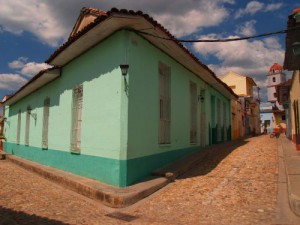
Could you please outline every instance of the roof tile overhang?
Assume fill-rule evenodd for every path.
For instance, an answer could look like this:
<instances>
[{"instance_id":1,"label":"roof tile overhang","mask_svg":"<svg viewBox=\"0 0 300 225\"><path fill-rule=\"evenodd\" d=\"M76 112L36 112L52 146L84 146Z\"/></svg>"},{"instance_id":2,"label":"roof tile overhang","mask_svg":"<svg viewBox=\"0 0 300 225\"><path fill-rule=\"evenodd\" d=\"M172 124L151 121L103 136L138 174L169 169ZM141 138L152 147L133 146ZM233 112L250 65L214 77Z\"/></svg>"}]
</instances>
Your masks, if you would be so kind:
<instances>
[{"instance_id":1,"label":"roof tile overhang","mask_svg":"<svg viewBox=\"0 0 300 225\"><path fill-rule=\"evenodd\" d=\"M68 41L55 51L46 62L57 67L62 67L72 60L111 35L118 30L126 29L136 33L170 56L175 60L194 73L208 84L214 87L229 99L237 99L238 97L229 87L218 78L216 76L207 66L202 63L167 31L164 27L148 15L140 11L124 10L125 9L119 10L114 8L104 14L99 16L91 23L74 35L69 38ZM158 36L164 38L171 39L173 40L165 40L154 36ZM138 32L147 30L147 34Z\"/></svg>"},{"instance_id":2,"label":"roof tile overhang","mask_svg":"<svg viewBox=\"0 0 300 225\"><path fill-rule=\"evenodd\" d=\"M60 69L56 67L44 70L41 71L30 80L13 95L7 99L2 103L5 105L10 105L14 103L40 88L60 76Z\"/></svg>"}]
</instances>

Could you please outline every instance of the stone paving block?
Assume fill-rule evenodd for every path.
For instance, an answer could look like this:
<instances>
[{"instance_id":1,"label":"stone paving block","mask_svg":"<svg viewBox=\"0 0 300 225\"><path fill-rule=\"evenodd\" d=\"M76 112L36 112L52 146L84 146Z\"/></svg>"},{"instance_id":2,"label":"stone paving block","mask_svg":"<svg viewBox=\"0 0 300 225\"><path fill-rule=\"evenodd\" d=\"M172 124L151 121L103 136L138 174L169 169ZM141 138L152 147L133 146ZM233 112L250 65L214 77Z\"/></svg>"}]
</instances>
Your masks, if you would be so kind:
<instances>
[{"instance_id":1,"label":"stone paving block","mask_svg":"<svg viewBox=\"0 0 300 225\"><path fill-rule=\"evenodd\" d=\"M120 208L128 206L135 203L148 196L165 186L170 182L167 178L159 177L151 177L147 180L141 182L132 186L124 188L119 188L94 180L86 178L47 166L11 155L8 155L7 159L12 162L26 169L36 173L40 175L45 178L55 182L63 186L79 193L87 197L100 201L107 206L115 208Z\"/></svg>"},{"instance_id":2,"label":"stone paving block","mask_svg":"<svg viewBox=\"0 0 300 225\"><path fill-rule=\"evenodd\" d=\"M278 214L277 201L277 190L279 181L278 170L277 139L271 139L267 136L262 135L235 142L231 142L211 147L207 155L189 170L176 178L171 184L166 186L170 181L165 177L160 177L126 188L120 189L108 186L99 186L87 179L80 178L79 182L83 190L98 199L105 199L107 194L117 193L121 198L107 198L116 205L132 204L131 200L135 201L132 195L134 191L139 191L138 199L149 195L148 190L153 194L153 190L149 190L148 182L152 182L152 186L155 190L162 189L144 200L125 208L111 208L105 207L97 201L91 200L76 193L27 171L6 160L0 160L1 180L0 197L0 220L8 214L6 208L13 215L16 223L21 224L22 216L26 215L26 224L55 224L56 220L60 224L178 224L190 225L199 224L237 225L244 224L300 224L300 222L288 223L282 219L280 223L275 219ZM123 196L128 196L126 203L122 203ZM69 178L70 174L64 176L57 171L63 178ZM70 185L75 185L71 182L66 182Z\"/></svg>"},{"instance_id":3,"label":"stone paving block","mask_svg":"<svg viewBox=\"0 0 300 225\"><path fill-rule=\"evenodd\" d=\"M300 175L289 175L288 178L289 185L288 187L289 191L289 195L290 203L291 207L296 214L300 216Z\"/></svg>"},{"instance_id":4,"label":"stone paving block","mask_svg":"<svg viewBox=\"0 0 300 225\"><path fill-rule=\"evenodd\" d=\"M296 156L297 157L289 157L285 159L285 163L287 171L287 174L292 175L296 175L297 173L300 177L300 157ZM300 187L299 185L299 189L300 191Z\"/></svg>"}]
</instances>

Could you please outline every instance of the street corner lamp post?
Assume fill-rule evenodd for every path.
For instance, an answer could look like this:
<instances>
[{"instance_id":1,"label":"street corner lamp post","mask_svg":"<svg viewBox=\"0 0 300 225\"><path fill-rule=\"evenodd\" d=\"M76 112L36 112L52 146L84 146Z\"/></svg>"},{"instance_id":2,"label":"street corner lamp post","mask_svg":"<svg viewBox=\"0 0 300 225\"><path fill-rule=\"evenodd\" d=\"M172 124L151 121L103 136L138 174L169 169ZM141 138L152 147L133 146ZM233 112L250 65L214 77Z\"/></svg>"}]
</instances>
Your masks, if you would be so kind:
<instances>
[{"instance_id":1,"label":"street corner lamp post","mask_svg":"<svg viewBox=\"0 0 300 225\"><path fill-rule=\"evenodd\" d=\"M300 59L300 42L294 42L292 45L292 50L294 54L297 58L299 61Z\"/></svg>"}]
</instances>

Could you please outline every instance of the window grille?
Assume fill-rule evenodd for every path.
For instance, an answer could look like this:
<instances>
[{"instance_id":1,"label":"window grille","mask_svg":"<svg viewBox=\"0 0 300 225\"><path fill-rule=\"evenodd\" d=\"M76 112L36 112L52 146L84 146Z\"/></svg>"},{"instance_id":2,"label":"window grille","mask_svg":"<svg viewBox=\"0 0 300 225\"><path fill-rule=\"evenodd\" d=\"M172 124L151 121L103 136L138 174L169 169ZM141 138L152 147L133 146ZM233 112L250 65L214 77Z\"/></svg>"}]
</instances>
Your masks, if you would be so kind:
<instances>
[{"instance_id":1,"label":"window grille","mask_svg":"<svg viewBox=\"0 0 300 225\"><path fill-rule=\"evenodd\" d=\"M21 124L21 110L19 110L18 113L18 117L17 132L17 144L20 144L20 138Z\"/></svg>"},{"instance_id":2,"label":"window grille","mask_svg":"<svg viewBox=\"0 0 300 225\"><path fill-rule=\"evenodd\" d=\"M170 87L171 79L170 81L171 76L171 72L170 67L169 67L162 63L159 63L159 115L160 119L159 124L159 144L169 144L170 142L170 136L171 114L171 92Z\"/></svg>"},{"instance_id":3,"label":"window grille","mask_svg":"<svg viewBox=\"0 0 300 225\"><path fill-rule=\"evenodd\" d=\"M195 83L194 82L190 82L190 143L196 143L197 141L197 87Z\"/></svg>"},{"instance_id":4,"label":"window grille","mask_svg":"<svg viewBox=\"0 0 300 225\"><path fill-rule=\"evenodd\" d=\"M217 140L219 143L222 139L220 138L222 138L221 134L222 136L221 121L221 104L220 99L217 99Z\"/></svg>"},{"instance_id":5,"label":"window grille","mask_svg":"<svg viewBox=\"0 0 300 225\"><path fill-rule=\"evenodd\" d=\"M72 114L72 122L71 141L71 151L73 152L80 153L81 145L81 133L82 113L83 93L83 85L77 85L73 90L73 95Z\"/></svg>"},{"instance_id":6,"label":"window grille","mask_svg":"<svg viewBox=\"0 0 300 225\"><path fill-rule=\"evenodd\" d=\"M31 109L29 105L27 108L26 114L26 118L25 133L25 145L29 146L27 145L29 145L29 140L30 124L30 119Z\"/></svg>"},{"instance_id":7,"label":"window grille","mask_svg":"<svg viewBox=\"0 0 300 225\"><path fill-rule=\"evenodd\" d=\"M223 104L223 119L224 135L224 141L227 141L227 106L225 102Z\"/></svg>"},{"instance_id":8,"label":"window grille","mask_svg":"<svg viewBox=\"0 0 300 225\"><path fill-rule=\"evenodd\" d=\"M42 147L43 149L47 149L48 147L48 136L49 120L49 112L50 102L50 98L46 98L44 101L43 116L43 122L42 139Z\"/></svg>"}]
</instances>

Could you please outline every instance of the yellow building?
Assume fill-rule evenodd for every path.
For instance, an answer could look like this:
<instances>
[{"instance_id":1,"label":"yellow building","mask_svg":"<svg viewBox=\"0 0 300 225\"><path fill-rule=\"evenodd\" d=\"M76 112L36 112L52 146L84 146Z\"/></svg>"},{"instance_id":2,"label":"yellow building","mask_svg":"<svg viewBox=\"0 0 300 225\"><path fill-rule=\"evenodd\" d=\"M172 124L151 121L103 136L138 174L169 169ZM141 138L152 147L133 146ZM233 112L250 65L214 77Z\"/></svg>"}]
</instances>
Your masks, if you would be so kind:
<instances>
[{"instance_id":1,"label":"yellow building","mask_svg":"<svg viewBox=\"0 0 300 225\"><path fill-rule=\"evenodd\" d=\"M299 114L300 108L299 104L300 98L300 42L300 30L295 28L300 26L300 8L296 8L288 18L288 24L287 28L289 31L286 35L286 47L284 65L284 69L286 69L293 72L289 95L289 100L288 109L289 115L288 119L292 125L287 128L287 132L290 132L288 136L292 138L292 140L295 144L297 150L300 150L300 124L299 119L300 121Z\"/></svg>"},{"instance_id":2,"label":"yellow building","mask_svg":"<svg viewBox=\"0 0 300 225\"><path fill-rule=\"evenodd\" d=\"M260 124L259 101L258 96L254 96L253 91L253 87L257 86L255 82L251 77L238 74L234 72L229 72L229 73L219 78L223 81L223 82L229 86L239 97L238 101L233 100L231 101L232 115L232 130L231 128L232 134L232 139L236 139L244 136L250 134L260 134Z\"/></svg>"},{"instance_id":3,"label":"yellow building","mask_svg":"<svg viewBox=\"0 0 300 225\"><path fill-rule=\"evenodd\" d=\"M292 82L290 92L290 103L291 110L290 108L291 116L291 128L292 140L296 145L297 150L300 150L300 124L299 120L300 120L299 116L300 106L299 102L300 100L300 75L299 70L295 70L293 73Z\"/></svg>"},{"instance_id":4,"label":"yellow building","mask_svg":"<svg viewBox=\"0 0 300 225\"><path fill-rule=\"evenodd\" d=\"M236 139L240 138L244 135L243 132L244 124L242 114L242 105L241 101L237 100L238 101L231 101L231 113L232 111L231 120L231 135L233 140Z\"/></svg>"}]
</instances>

